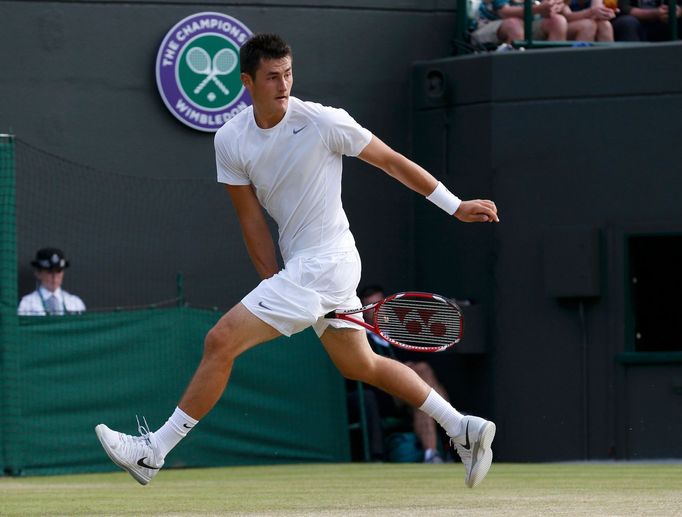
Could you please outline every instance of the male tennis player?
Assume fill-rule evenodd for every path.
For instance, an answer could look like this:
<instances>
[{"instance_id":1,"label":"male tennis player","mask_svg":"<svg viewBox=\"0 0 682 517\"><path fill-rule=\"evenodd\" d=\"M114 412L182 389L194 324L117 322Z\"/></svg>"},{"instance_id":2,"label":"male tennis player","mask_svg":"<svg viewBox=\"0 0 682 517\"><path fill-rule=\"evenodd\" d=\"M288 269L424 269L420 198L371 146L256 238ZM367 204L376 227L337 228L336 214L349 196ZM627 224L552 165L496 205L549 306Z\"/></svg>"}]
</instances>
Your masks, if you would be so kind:
<instances>
[{"instance_id":1,"label":"male tennis player","mask_svg":"<svg viewBox=\"0 0 682 517\"><path fill-rule=\"evenodd\" d=\"M486 200L461 201L421 167L396 152L353 120L345 111L302 101L290 95L293 81L291 49L277 34L256 34L242 46L240 53L241 78L254 103L228 122L215 135L218 182L225 183L239 219L248 254L263 281L218 321L205 338L204 354L196 372L173 414L155 433L138 423L141 436L129 436L99 424L95 431L109 457L142 484L147 484L163 465L165 456L212 408L225 390L236 357L250 348L282 335L290 336L312 325L333 362L344 376L376 386L431 415L446 430L464 464L466 486L473 487L482 481L491 466L495 424L482 418L460 414L410 368L398 362L373 354L363 328L347 321L323 318L334 309L359 307L356 289L360 279L360 260L341 201L342 155L356 156L381 169L461 221L499 222L494 202ZM279 226L279 246L285 265L280 271L274 245L262 209L266 209Z\"/></svg>"}]
</instances>

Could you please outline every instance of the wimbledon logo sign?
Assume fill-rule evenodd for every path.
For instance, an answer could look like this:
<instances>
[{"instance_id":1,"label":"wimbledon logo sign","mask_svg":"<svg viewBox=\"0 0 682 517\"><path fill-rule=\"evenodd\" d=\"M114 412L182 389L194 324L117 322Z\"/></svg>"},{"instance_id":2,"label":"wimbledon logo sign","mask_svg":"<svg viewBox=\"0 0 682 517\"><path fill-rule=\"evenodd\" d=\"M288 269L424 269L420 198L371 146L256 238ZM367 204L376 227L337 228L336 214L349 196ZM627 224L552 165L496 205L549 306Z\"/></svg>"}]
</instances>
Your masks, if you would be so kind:
<instances>
[{"instance_id":1,"label":"wimbledon logo sign","mask_svg":"<svg viewBox=\"0 0 682 517\"><path fill-rule=\"evenodd\" d=\"M251 104L250 96L240 81L239 58L239 49L252 33L244 24L232 17L217 12L202 12L190 16L182 20L169 30L159 48L156 63L156 76L158 89L165 104L174 116L187 125L200 131L215 132L227 121Z\"/></svg>"}]
</instances>

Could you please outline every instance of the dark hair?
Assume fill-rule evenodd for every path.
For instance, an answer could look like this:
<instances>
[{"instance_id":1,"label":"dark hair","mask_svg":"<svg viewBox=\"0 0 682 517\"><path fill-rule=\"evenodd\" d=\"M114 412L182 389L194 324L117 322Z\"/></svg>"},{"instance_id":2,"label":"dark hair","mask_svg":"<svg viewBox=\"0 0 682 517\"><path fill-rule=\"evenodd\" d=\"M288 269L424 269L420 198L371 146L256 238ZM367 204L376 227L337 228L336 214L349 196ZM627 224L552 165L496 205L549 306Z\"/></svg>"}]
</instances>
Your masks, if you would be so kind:
<instances>
[{"instance_id":1,"label":"dark hair","mask_svg":"<svg viewBox=\"0 0 682 517\"><path fill-rule=\"evenodd\" d=\"M381 285L375 284L371 284L373 285L368 285L362 288L359 292L359 298L363 299L377 293L385 294L384 290Z\"/></svg>"},{"instance_id":2,"label":"dark hair","mask_svg":"<svg viewBox=\"0 0 682 517\"><path fill-rule=\"evenodd\" d=\"M275 59L280 59L288 56L292 57L292 52L289 46L279 35L271 33L260 33L252 36L240 49L240 71L249 75L254 79L262 59L270 60Z\"/></svg>"}]
</instances>

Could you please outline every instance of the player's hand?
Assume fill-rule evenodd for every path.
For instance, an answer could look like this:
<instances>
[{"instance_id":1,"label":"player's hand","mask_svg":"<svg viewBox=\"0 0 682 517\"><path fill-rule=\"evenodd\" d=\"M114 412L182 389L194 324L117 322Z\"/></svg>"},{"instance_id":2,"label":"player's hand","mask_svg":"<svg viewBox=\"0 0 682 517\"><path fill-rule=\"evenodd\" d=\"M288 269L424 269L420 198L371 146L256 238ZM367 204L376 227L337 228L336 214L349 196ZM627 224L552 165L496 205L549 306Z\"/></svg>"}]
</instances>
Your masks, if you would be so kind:
<instances>
[{"instance_id":1,"label":"player's hand","mask_svg":"<svg viewBox=\"0 0 682 517\"><path fill-rule=\"evenodd\" d=\"M497 208L494 202L489 200L471 200L462 202L454 215L462 222L500 222L497 213Z\"/></svg>"}]
</instances>

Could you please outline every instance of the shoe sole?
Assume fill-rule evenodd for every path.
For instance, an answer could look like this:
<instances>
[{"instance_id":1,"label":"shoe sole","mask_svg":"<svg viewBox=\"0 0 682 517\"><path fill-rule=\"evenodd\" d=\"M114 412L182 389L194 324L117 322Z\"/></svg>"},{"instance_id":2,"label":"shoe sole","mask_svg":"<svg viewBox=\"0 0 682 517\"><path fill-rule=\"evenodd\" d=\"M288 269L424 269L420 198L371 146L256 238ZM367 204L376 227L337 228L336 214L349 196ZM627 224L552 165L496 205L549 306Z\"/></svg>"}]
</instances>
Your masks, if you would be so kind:
<instances>
[{"instance_id":1,"label":"shoe sole","mask_svg":"<svg viewBox=\"0 0 682 517\"><path fill-rule=\"evenodd\" d=\"M147 485L150 480L143 477L136 471L118 461L118 460L110 450L109 446L106 441L103 437L104 428L105 428L104 424L100 424L95 427L95 431L98 438L103 448L107 455L111 460L115 464L122 469L128 472L136 481L142 485Z\"/></svg>"},{"instance_id":2,"label":"shoe sole","mask_svg":"<svg viewBox=\"0 0 682 517\"><path fill-rule=\"evenodd\" d=\"M486 476L492 464L493 454L491 447L496 431L496 425L492 422L487 422L483 427L478 443L478 449L477 453L483 452L480 458L472 469L470 476L466 483L469 488L473 488L480 484Z\"/></svg>"}]
</instances>

